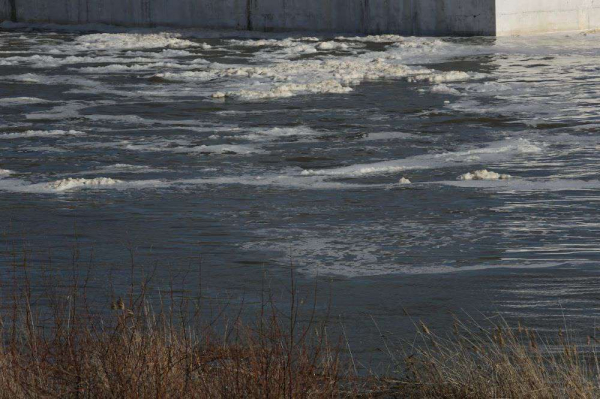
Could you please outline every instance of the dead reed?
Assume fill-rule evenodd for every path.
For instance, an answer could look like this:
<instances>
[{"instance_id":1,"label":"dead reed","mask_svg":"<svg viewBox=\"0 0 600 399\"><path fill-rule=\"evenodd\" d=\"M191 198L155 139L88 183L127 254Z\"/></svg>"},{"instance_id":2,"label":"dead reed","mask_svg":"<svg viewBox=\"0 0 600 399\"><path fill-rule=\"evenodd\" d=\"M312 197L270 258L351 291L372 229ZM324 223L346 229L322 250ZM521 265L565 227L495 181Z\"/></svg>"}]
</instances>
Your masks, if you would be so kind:
<instances>
[{"instance_id":1,"label":"dead reed","mask_svg":"<svg viewBox=\"0 0 600 399\"><path fill-rule=\"evenodd\" d=\"M535 399L556 398L600 398L600 371L595 337L589 337L586 342L579 342L561 329L555 337L542 338L536 331L525 328L520 325L512 329L503 319L484 328L473 321L466 324L455 319L452 335L444 338L436 335L422 322L418 327L419 344L403 347L403 360L399 372L402 378L389 383L396 386L391 392L398 397L433 398L527 398Z\"/></svg>"},{"instance_id":2,"label":"dead reed","mask_svg":"<svg viewBox=\"0 0 600 399\"><path fill-rule=\"evenodd\" d=\"M304 299L297 296L293 272L290 278L290 305L283 311L267 296L254 320L226 317L222 311L208 320L203 317L198 303L177 295L174 288L156 298L150 292L151 275L133 283L134 266L132 261L131 285L121 297L105 299L99 312L87 296L90 274L74 262L71 276L59 282L57 278L36 270L34 290L27 256L10 262L6 270L0 269L0 398L532 398L600 398L600 364L596 351L598 342L593 335L582 341L561 330L555 337L542 337L534 331L520 326L512 327L503 321L482 326L472 321L465 323L455 320L452 335L438 336L425 323L415 322L417 340L399 347L383 341L393 372L388 375L359 375L344 340L327 336L327 322L317 322L314 303L305 315Z\"/></svg>"},{"instance_id":3,"label":"dead reed","mask_svg":"<svg viewBox=\"0 0 600 399\"><path fill-rule=\"evenodd\" d=\"M88 296L90 275L79 262L74 262L71 276L64 278L36 270L35 290L31 282L33 269L25 256L12 262L5 270L0 270L0 398L299 398L355 397L365 390L348 362L342 359L342 342L328 339L325 323L315 321L314 306L309 308L306 315L292 281L290 306L282 311L270 298L266 298L254 320L246 320L220 312L210 319L205 319L201 310L202 303L181 296L174 288L157 296L150 288L152 275L132 284L122 297L106 298L103 309L97 309L97 292L93 302Z\"/></svg>"}]
</instances>

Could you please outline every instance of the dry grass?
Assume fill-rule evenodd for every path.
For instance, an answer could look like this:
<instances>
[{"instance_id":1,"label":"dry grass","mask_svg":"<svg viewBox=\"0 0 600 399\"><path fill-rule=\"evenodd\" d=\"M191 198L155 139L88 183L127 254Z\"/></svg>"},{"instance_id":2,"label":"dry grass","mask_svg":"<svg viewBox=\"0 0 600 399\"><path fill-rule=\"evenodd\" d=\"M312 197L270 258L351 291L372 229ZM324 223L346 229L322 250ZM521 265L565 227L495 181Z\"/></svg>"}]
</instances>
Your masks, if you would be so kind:
<instances>
[{"instance_id":1,"label":"dry grass","mask_svg":"<svg viewBox=\"0 0 600 399\"><path fill-rule=\"evenodd\" d=\"M117 327L98 332L86 327L62 327L49 337L24 331L16 342L8 343L0 352L0 391L3 398L33 397L120 398L228 398L238 397L311 398L336 397L351 393L352 385L345 381L345 373L336 354L317 346L308 346L306 342L290 343L277 324L273 324L260 331L251 331L244 328L237 329L238 337L229 341L200 336L181 330L176 331L160 322L142 321L125 310L118 318Z\"/></svg>"},{"instance_id":2,"label":"dry grass","mask_svg":"<svg viewBox=\"0 0 600 399\"><path fill-rule=\"evenodd\" d=\"M405 353L402 369L402 379L395 382L394 394L400 397L435 398L595 398L600 397L600 371L595 338L589 337L586 343L575 345L571 337L561 330L556 337L544 340L534 331L522 327L510 328L503 320L486 329L474 323L467 325L455 320L453 335L447 338L436 337L424 323L418 324L421 345L411 347L411 353Z\"/></svg>"},{"instance_id":3,"label":"dry grass","mask_svg":"<svg viewBox=\"0 0 600 399\"><path fill-rule=\"evenodd\" d=\"M36 275L36 290L30 283L31 269L26 260L15 261L7 270L1 270L0 287L0 398L321 398L356 397L365 392L365 385L357 377L349 362L342 360L342 344L339 340L329 341L326 332L326 323L315 321L314 306L305 311L292 280L290 306L279 310L270 299L266 299L255 319L242 322L239 314L227 319L219 309L214 317L206 318L200 299L187 299L176 289L158 294L149 288L151 277L127 288L122 298L109 298L98 308L98 293L94 292L94 305L88 298L89 275L74 264L73 275L67 278L43 273Z\"/></svg>"},{"instance_id":4,"label":"dry grass","mask_svg":"<svg viewBox=\"0 0 600 399\"><path fill-rule=\"evenodd\" d=\"M88 275L80 278L76 268L68 284L60 286L54 278L36 276L36 284L43 280L48 287L33 297L27 264L14 265L11 273L2 272L0 280L0 398L372 398L600 398L600 365L596 351L597 340L593 336L578 345L570 335L562 331L555 337L542 339L535 331L520 327L511 328L504 321L484 328L474 323L455 322L453 334L443 337L436 335L424 323L416 323L417 341L398 348L382 341L394 373L387 376L358 376L346 342L340 339L330 340L326 333L327 322L317 323L314 304L303 317L292 274L290 306L283 313L267 298L255 320L242 322L240 318L227 319L218 312L216 318L205 321L199 310L200 305L177 296L174 289L164 297L150 299L148 278L136 287L132 284L124 298L107 299L100 313L87 300Z\"/></svg>"}]
</instances>

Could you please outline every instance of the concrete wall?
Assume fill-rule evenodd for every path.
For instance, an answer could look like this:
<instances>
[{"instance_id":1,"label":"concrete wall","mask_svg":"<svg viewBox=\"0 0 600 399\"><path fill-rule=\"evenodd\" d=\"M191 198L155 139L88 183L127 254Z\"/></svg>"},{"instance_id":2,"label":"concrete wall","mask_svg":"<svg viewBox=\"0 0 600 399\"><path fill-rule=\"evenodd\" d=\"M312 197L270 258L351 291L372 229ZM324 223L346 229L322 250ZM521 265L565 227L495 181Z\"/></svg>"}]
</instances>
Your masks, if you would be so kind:
<instances>
[{"instance_id":1,"label":"concrete wall","mask_svg":"<svg viewBox=\"0 0 600 399\"><path fill-rule=\"evenodd\" d=\"M356 33L397 33L411 35L506 35L562 31L571 31L600 28L600 0L0 0L0 19L11 19L10 3L14 1L18 22L48 22L74 24L101 23L130 26L170 26L183 27L245 29L265 31L299 30Z\"/></svg>"},{"instance_id":2,"label":"concrete wall","mask_svg":"<svg viewBox=\"0 0 600 399\"><path fill-rule=\"evenodd\" d=\"M152 26L161 25L183 27L247 29L265 31L299 30L359 33L395 33L421 35L493 35L495 31L495 0L16 0L18 18L19 22L48 22L78 24L89 23L102 23L133 26Z\"/></svg>"},{"instance_id":3,"label":"concrete wall","mask_svg":"<svg viewBox=\"0 0 600 399\"><path fill-rule=\"evenodd\" d=\"M9 0L0 0L0 20L10 20L11 18L11 8Z\"/></svg>"},{"instance_id":4,"label":"concrete wall","mask_svg":"<svg viewBox=\"0 0 600 399\"><path fill-rule=\"evenodd\" d=\"M600 28L600 0L498 0L496 8L497 34L501 36L523 34L557 32L562 31L579 31Z\"/></svg>"}]
</instances>

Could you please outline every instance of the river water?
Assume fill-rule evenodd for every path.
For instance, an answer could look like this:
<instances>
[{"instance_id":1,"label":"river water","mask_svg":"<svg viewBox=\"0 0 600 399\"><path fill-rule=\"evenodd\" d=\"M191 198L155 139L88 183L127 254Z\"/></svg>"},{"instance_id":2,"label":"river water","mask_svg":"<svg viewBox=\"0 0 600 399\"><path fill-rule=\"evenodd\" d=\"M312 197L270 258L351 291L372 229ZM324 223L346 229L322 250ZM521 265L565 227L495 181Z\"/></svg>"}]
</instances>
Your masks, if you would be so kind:
<instances>
[{"instance_id":1,"label":"river water","mask_svg":"<svg viewBox=\"0 0 600 399\"><path fill-rule=\"evenodd\" d=\"M577 329L592 330L600 303L598 274L600 218L600 35L578 34L518 38L414 38L395 36L348 37L208 31L129 30L106 27L54 27L4 23L0 36L0 210L3 248L14 248L15 242L32 250L39 259L51 258L54 267L68 269L75 245L102 266L96 288L117 292L128 283L131 254L141 264L156 266L159 288L175 274L194 286L201 280L207 295L238 303L256 301L266 281L275 291L286 286L291 267L302 285L320 284L330 297L332 312L349 325L351 345L368 354L381 344L371 317L397 338L409 337L413 326L404 311L444 329L450 312L491 312L544 329L556 329L566 321ZM10 250L3 250L2 267L11 264Z\"/></svg>"}]
</instances>

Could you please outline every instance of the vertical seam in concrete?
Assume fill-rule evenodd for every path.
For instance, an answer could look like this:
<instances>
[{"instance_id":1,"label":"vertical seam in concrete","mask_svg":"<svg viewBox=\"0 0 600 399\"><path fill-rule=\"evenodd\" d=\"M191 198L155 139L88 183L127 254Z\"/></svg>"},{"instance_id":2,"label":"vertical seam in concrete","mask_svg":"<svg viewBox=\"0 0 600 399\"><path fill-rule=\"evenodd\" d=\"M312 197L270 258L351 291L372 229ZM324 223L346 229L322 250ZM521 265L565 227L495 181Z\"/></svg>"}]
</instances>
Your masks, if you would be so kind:
<instances>
[{"instance_id":1,"label":"vertical seam in concrete","mask_svg":"<svg viewBox=\"0 0 600 399\"><path fill-rule=\"evenodd\" d=\"M253 30L252 17L252 4L253 0L246 0L247 2L246 7L247 27L248 32Z\"/></svg>"},{"instance_id":2,"label":"vertical seam in concrete","mask_svg":"<svg viewBox=\"0 0 600 399\"><path fill-rule=\"evenodd\" d=\"M16 0L9 0L9 4L11 9L10 18L11 21L13 22L17 22L17 15Z\"/></svg>"},{"instance_id":3,"label":"vertical seam in concrete","mask_svg":"<svg viewBox=\"0 0 600 399\"><path fill-rule=\"evenodd\" d=\"M491 35L496 36L498 36L498 23L497 6L496 8L497 1L502 1L500 0L492 0L491 3L492 3L491 8L492 6L491 14L493 19L492 24L492 28Z\"/></svg>"},{"instance_id":4,"label":"vertical seam in concrete","mask_svg":"<svg viewBox=\"0 0 600 399\"><path fill-rule=\"evenodd\" d=\"M416 34L416 19L414 1L416 0L411 0L410 4L411 10L410 9L411 25L411 34L414 35Z\"/></svg>"}]
</instances>

